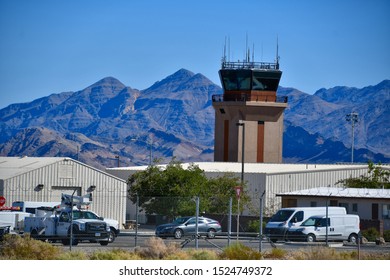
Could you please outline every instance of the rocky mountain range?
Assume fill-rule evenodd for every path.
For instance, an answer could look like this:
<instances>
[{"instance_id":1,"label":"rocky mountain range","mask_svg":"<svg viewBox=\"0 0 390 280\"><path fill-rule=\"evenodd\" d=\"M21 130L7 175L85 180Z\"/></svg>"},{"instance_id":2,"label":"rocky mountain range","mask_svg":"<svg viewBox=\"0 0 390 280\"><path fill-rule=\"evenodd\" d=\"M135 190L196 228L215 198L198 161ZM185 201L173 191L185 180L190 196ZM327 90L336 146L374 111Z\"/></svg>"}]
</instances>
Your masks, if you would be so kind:
<instances>
[{"instance_id":1,"label":"rocky mountain range","mask_svg":"<svg viewBox=\"0 0 390 280\"><path fill-rule=\"evenodd\" d=\"M214 110L211 103L211 95L222 93L222 89L201 74L196 74L184 69L180 70L144 90L139 90L126 86L113 77L107 77L80 91L54 94L26 103L12 104L0 110L0 156L66 156L74 158L101 169L108 167L147 164L153 159L159 158L162 162L169 162L172 157L185 161L213 161L214 123ZM296 89L279 87L278 94L288 96L289 105L285 113L284 162L324 163L349 162L351 158L351 124L345 120L345 115L353 111L359 113L359 120L355 128L355 162L375 161L389 162L390 156L390 81L386 80L376 85L360 89L344 87L321 89L311 96Z\"/></svg>"}]
</instances>

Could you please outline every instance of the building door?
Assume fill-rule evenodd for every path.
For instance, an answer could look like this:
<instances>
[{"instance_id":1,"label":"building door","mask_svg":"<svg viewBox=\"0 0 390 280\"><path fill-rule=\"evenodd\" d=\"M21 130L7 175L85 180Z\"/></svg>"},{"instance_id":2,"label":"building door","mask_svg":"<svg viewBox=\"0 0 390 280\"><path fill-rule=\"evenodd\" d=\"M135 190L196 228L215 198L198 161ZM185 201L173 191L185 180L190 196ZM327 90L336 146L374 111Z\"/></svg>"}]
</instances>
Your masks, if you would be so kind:
<instances>
[{"instance_id":1,"label":"building door","mask_svg":"<svg viewBox=\"0 0 390 280\"><path fill-rule=\"evenodd\" d=\"M373 203L372 206L372 219L374 220L378 220L379 214L378 215L379 209L379 205L377 203Z\"/></svg>"}]
</instances>

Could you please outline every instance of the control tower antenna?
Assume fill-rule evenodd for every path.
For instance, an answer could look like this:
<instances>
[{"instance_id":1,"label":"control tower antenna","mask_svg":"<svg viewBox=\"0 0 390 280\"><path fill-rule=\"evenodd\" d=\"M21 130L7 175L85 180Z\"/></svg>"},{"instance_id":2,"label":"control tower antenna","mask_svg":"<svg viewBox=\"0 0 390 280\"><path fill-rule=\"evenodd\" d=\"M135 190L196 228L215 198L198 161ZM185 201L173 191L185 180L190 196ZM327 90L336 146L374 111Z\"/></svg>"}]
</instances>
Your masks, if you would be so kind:
<instances>
[{"instance_id":1,"label":"control tower antenna","mask_svg":"<svg viewBox=\"0 0 390 280\"><path fill-rule=\"evenodd\" d=\"M276 69L279 69L279 60L280 58L278 52L278 37L277 35L277 40L276 55Z\"/></svg>"},{"instance_id":2,"label":"control tower antenna","mask_svg":"<svg viewBox=\"0 0 390 280\"><path fill-rule=\"evenodd\" d=\"M254 46L254 42L253 44L252 55L252 63L254 63L254 51L255 53L254 49L255 50Z\"/></svg>"}]
</instances>

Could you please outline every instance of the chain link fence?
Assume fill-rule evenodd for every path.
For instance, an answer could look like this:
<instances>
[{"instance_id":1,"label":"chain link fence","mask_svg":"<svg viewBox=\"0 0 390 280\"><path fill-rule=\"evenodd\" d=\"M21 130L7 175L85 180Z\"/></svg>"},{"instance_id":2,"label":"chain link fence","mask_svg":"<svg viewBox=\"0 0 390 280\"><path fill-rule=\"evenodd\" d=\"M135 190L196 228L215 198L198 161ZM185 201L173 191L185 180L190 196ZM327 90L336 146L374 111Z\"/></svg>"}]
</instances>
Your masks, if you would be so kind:
<instances>
[{"instance_id":1,"label":"chain link fence","mask_svg":"<svg viewBox=\"0 0 390 280\"><path fill-rule=\"evenodd\" d=\"M256 242L259 243L259 250L262 250L260 241L263 229L259 224L263 224L262 207L262 201L260 200L257 206L257 215L243 215L246 204L240 203L237 197L218 201L214 198L190 197L145 197L137 196L135 203L135 213L131 215L132 219L126 222L125 228L134 231L135 237L135 246L137 246L138 237L148 235L180 241L183 248L190 247L198 248L200 242L206 242L220 249L220 246L214 244L213 240L218 239L223 241L224 246L228 246L232 242L239 241L244 244ZM209 209L215 210L210 213Z\"/></svg>"}]
</instances>

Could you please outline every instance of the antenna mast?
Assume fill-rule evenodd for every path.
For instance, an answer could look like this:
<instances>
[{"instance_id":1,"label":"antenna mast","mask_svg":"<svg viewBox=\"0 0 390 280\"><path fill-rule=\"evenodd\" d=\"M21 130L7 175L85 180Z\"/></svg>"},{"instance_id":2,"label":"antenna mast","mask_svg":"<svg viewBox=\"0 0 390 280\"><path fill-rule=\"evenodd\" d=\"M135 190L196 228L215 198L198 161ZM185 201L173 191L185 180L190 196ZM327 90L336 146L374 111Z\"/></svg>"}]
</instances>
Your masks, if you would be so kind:
<instances>
[{"instance_id":1,"label":"antenna mast","mask_svg":"<svg viewBox=\"0 0 390 280\"><path fill-rule=\"evenodd\" d=\"M277 37L277 41L276 56L276 69L279 69L279 60L280 58L278 52L278 35Z\"/></svg>"}]
</instances>

